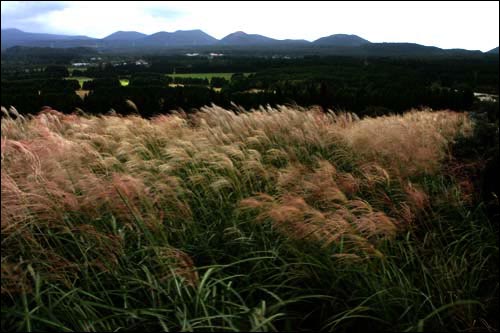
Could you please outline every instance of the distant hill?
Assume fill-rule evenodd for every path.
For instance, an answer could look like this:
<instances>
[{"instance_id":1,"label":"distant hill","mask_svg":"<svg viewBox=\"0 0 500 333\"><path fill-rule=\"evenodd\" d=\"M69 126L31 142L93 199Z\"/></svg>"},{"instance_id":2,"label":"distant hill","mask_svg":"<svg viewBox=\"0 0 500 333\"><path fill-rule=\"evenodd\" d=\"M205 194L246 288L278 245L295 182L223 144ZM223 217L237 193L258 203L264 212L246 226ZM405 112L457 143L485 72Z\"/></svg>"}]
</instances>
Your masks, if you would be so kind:
<instances>
[{"instance_id":1,"label":"distant hill","mask_svg":"<svg viewBox=\"0 0 500 333\"><path fill-rule=\"evenodd\" d=\"M103 39L103 40L110 41L131 41L146 37L148 35L139 32L133 31L117 31L104 38Z\"/></svg>"},{"instance_id":2,"label":"distant hill","mask_svg":"<svg viewBox=\"0 0 500 333\"><path fill-rule=\"evenodd\" d=\"M94 55L98 54L95 49L85 47L63 48L37 47L16 46L5 49L5 55L10 56L42 56L67 55L76 56L74 57L85 55Z\"/></svg>"},{"instance_id":3,"label":"distant hill","mask_svg":"<svg viewBox=\"0 0 500 333\"><path fill-rule=\"evenodd\" d=\"M19 41L42 40L60 40L81 39L93 39L87 36L76 35L61 35L57 34L37 33L25 32L18 29L2 29L1 34L2 40L9 41L14 40Z\"/></svg>"},{"instance_id":4,"label":"distant hill","mask_svg":"<svg viewBox=\"0 0 500 333\"><path fill-rule=\"evenodd\" d=\"M166 47L189 46L199 46L212 45L218 42L218 40L202 31L203 30L179 30L171 33L169 32L159 32L145 37L137 41L139 43L143 45L159 47L160 46Z\"/></svg>"},{"instance_id":5,"label":"distant hill","mask_svg":"<svg viewBox=\"0 0 500 333\"><path fill-rule=\"evenodd\" d=\"M291 39L279 40L257 34L248 34L242 31L232 33L219 40L200 30L180 30L173 32L159 32L149 35L134 31L118 31L102 39L91 38L86 36L77 36L24 32L18 29L2 29L1 34L1 41L2 51L13 46L63 48L87 47L100 51L115 50L137 52L142 52L146 50L156 50L164 52L204 52L219 51L249 55L256 54L284 54L307 55L315 54L322 55L369 56L389 57L394 56L476 56L485 54L480 51L475 51L459 49L444 49L412 43L373 43L356 35L342 34L336 34L320 38L312 42L305 40L295 40ZM498 54L498 47L488 52L490 54Z\"/></svg>"},{"instance_id":6,"label":"distant hill","mask_svg":"<svg viewBox=\"0 0 500 333\"><path fill-rule=\"evenodd\" d=\"M320 38L314 41L313 44L321 45L338 46L352 46L350 47L365 45L371 42L356 35L340 34L335 34L329 36Z\"/></svg>"},{"instance_id":7,"label":"distant hill","mask_svg":"<svg viewBox=\"0 0 500 333\"><path fill-rule=\"evenodd\" d=\"M248 34L241 31L236 32L232 33L221 39L219 43L223 45L258 45L276 43L278 40L264 36L256 34Z\"/></svg>"},{"instance_id":8,"label":"distant hill","mask_svg":"<svg viewBox=\"0 0 500 333\"><path fill-rule=\"evenodd\" d=\"M310 42L304 39L286 39L281 41L285 43L289 43L306 44L310 44Z\"/></svg>"},{"instance_id":9,"label":"distant hill","mask_svg":"<svg viewBox=\"0 0 500 333\"><path fill-rule=\"evenodd\" d=\"M438 55L442 54L443 50L437 47L426 46L418 44L412 43L371 43L373 44L363 45L360 49L364 53L368 54L372 54L378 56L385 56L408 55L416 55L420 56L425 55Z\"/></svg>"},{"instance_id":10,"label":"distant hill","mask_svg":"<svg viewBox=\"0 0 500 333\"><path fill-rule=\"evenodd\" d=\"M480 51L478 51L459 49L443 49L432 46L426 46L414 43L369 43L371 44L366 44L359 47L359 53L366 56L381 56L385 57L398 56L403 56L407 57L414 56L420 56L424 57L433 56L475 56L484 54Z\"/></svg>"},{"instance_id":11,"label":"distant hill","mask_svg":"<svg viewBox=\"0 0 500 333\"><path fill-rule=\"evenodd\" d=\"M1 42L2 48L19 45L20 46L38 46L39 42L62 41L78 40L82 41L87 40L85 41L93 40L92 38L85 36L79 36L61 35L55 34L37 33L25 32L18 29L1 29Z\"/></svg>"}]
</instances>

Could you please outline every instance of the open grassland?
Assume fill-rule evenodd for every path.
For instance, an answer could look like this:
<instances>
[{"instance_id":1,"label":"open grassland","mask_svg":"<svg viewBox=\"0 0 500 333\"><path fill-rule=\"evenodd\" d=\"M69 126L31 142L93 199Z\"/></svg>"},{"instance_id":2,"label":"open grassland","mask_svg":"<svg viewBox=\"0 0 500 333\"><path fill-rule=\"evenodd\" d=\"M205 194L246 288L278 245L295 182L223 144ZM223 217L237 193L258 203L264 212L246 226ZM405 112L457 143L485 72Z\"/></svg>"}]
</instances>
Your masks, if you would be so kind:
<instances>
[{"instance_id":1,"label":"open grassland","mask_svg":"<svg viewBox=\"0 0 500 333\"><path fill-rule=\"evenodd\" d=\"M65 115L49 109L29 118L13 117L3 108L1 151L2 331L235 331L320 330L335 331L390 330L394 331L495 330L498 301L498 247L495 230L480 207L471 206L466 190L444 167L450 158L449 147L457 138L471 135L473 124L465 114L448 111L412 111L403 115L360 119L351 114L324 113L295 107L263 108L247 112L236 107L231 111L212 106L192 115L179 113L147 119L138 117Z\"/></svg>"}]
</instances>

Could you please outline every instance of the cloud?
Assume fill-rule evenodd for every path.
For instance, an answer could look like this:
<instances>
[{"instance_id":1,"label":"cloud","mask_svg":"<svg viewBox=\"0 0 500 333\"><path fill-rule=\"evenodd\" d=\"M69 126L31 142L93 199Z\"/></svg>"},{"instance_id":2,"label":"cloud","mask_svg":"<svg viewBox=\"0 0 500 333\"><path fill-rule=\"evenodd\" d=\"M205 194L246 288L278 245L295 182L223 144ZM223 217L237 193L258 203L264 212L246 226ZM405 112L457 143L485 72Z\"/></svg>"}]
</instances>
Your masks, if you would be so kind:
<instances>
[{"instance_id":1,"label":"cloud","mask_svg":"<svg viewBox=\"0 0 500 333\"><path fill-rule=\"evenodd\" d=\"M144 11L145 13L150 15L154 18L171 19L176 19L185 15L188 15L188 13L180 10L171 8L167 8L163 6L160 4L154 4L150 6L145 6Z\"/></svg>"},{"instance_id":2,"label":"cloud","mask_svg":"<svg viewBox=\"0 0 500 333\"><path fill-rule=\"evenodd\" d=\"M1 1L1 16L2 28L7 27L13 27L21 29L36 31L44 30L45 26L38 24L40 18L45 17L51 13L63 10L68 7L68 3L57 1Z\"/></svg>"},{"instance_id":3,"label":"cloud","mask_svg":"<svg viewBox=\"0 0 500 333\"><path fill-rule=\"evenodd\" d=\"M11 20L29 18L35 16L44 14L48 12L60 10L67 8L68 4L58 1L2 1L1 13L2 19L13 19Z\"/></svg>"}]
</instances>

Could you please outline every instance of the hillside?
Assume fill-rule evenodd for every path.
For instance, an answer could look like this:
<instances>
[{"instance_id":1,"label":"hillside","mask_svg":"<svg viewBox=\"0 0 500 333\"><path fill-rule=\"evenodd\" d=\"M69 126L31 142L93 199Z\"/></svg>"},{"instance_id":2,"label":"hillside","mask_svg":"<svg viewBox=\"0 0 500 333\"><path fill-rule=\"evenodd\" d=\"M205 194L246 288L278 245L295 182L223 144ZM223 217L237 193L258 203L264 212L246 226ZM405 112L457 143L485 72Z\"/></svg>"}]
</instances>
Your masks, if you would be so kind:
<instances>
[{"instance_id":1,"label":"hillside","mask_svg":"<svg viewBox=\"0 0 500 333\"><path fill-rule=\"evenodd\" d=\"M133 31L117 31L103 38L103 40L112 41L118 41L116 40L123 41L131 41L138 40L138 39L146 37L148 35L139 32Z\"/></svg>"},{"instance_id":2,"label":"hillside","mask_svg":"<svg viewBox=\"0 0 500 333\"><path fill-rule=\"evenodd\" d=\"M319 45L342 46L348 46L352 47L364 45L370 43L369 41L360 37L356 35L338 34L320 38L314 41L313 43Z\"/></svg>"},{"instance_id":3,"label":"hillside","mask_svg":"<svg viewBox=\"0 0 500 333\"><path fill-rule=\"evenodd\" d=\"M166 32L159 32L145 37L138 42L143 45L159 47L158 46L172 47L181 46L200 46L216 44L217 40L211 36L200 30L190 30L184 31L180 30L172 33Z\"/></svg>"},{"instance_id":4,"label":"hillside","mask_svg":"<svg viewBox=\"0 0 500 333\"><path fill-rule=\"evenodd\" d=\"M277 40L264 36L256 34L247 34L241 31L239 31L230 34L221 39L218 43L225 45L253 45L272 44L277 42Z\"/></svg>"},{"instance_id":5,"label":"hillside","mask_svg":"<svg viewBox=\"0 0 500 333\"><path fill-rule=\"evenodd\" d=\"M80 47L91 47L104 52L115 52L118 48L122 52L162 51L177 54L181 52L217 52L221 51L246 55L264 55L268 54L303 55L320 54L354 56L396 56L469 56L474 57L484 54L479 51L452 49L448 50L430 46L426 46L412 43L372 43L356 35L342 34L336 34L320 38L312 42L300 39L296 40L290 39L279 40L256 34L248 34L242 31L232 33L219 40L200 30L180 30L173 32L167 32L163 31L148 35L133 31L118 31L102 39L90 38L86 36L72 36L30 33L24 32L17 29L2 29L2 50L14 46L49 47L57 48Z\"/></svg>"},{"instance_id":6,"label":"hillside","mask_svg":"<svg viewBox=\"0 0 500 333\"><path fill-rule=\"evenodd\" d=\"M85 36L78 36L64 35L40 33L25 32L18 29L1 29L1 45L2 49L13 46L44 46L59 45L66 45L71 44L74 46L86 46L86 44L95 39Z\"/></svg>"},{"instance_id":7,"label":"hillside","mask_svg":"<svg viewBox=\"0 0 500 333\"><path fill-rule=\"evenodd\" d=\"M499 52L499 47L497 47L493 49L487 52L487 53L494 54L498 54Z\"/></svg>"}]
</instances>

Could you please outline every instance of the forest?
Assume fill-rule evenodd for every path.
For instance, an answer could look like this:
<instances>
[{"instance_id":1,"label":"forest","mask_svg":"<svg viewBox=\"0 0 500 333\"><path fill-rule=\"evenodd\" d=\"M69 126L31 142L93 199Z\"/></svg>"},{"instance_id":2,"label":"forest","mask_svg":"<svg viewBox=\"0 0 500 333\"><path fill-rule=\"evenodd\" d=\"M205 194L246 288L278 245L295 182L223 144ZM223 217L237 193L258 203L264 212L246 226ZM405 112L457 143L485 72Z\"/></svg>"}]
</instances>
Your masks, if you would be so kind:
<instances>
[{"instance_id":1,"label":"forest","mask_svg":"<svg viewBox=\"0 0 500 333\"><path fill-rule=\"evenodd\" d=\"M52 59L38 49L36 53L25 51L26 56L12 59L12 54L2 59L2 105L13 106L21 113L36 113L44 106L50 106L64 113L71 113L77 108L91 114L104 114L112 109L119 114L139 113L146 118L181 108L187 112L212 103L228 108L232 103L250 108L268 104L274 106L283 104L308 106L319 105L324 109L348 110L361 116L400 113L408 109L426 106L437 109L467 110L474 106L474 93L498 94L499 57L488 55L482 57L424 58L309 56L290 58L224 56L215 58L201 57L144 55L140 59L145 59L148 65L135 65L133 56L104 56L103 60L83 68L71 68L72 61L91 57L78 48L73 53L67 50L62 53L58 50ZM209 80L197 78L197 73L228 73L229 78L215 77ZM175 74L187 74L193 73L194 77L175 77ZM132 101L137 108L131 108L127 100ZM77 82L83 76L87 82ZM129 82L125 87L119 80Z\"/></svg>"}]
</instances>

